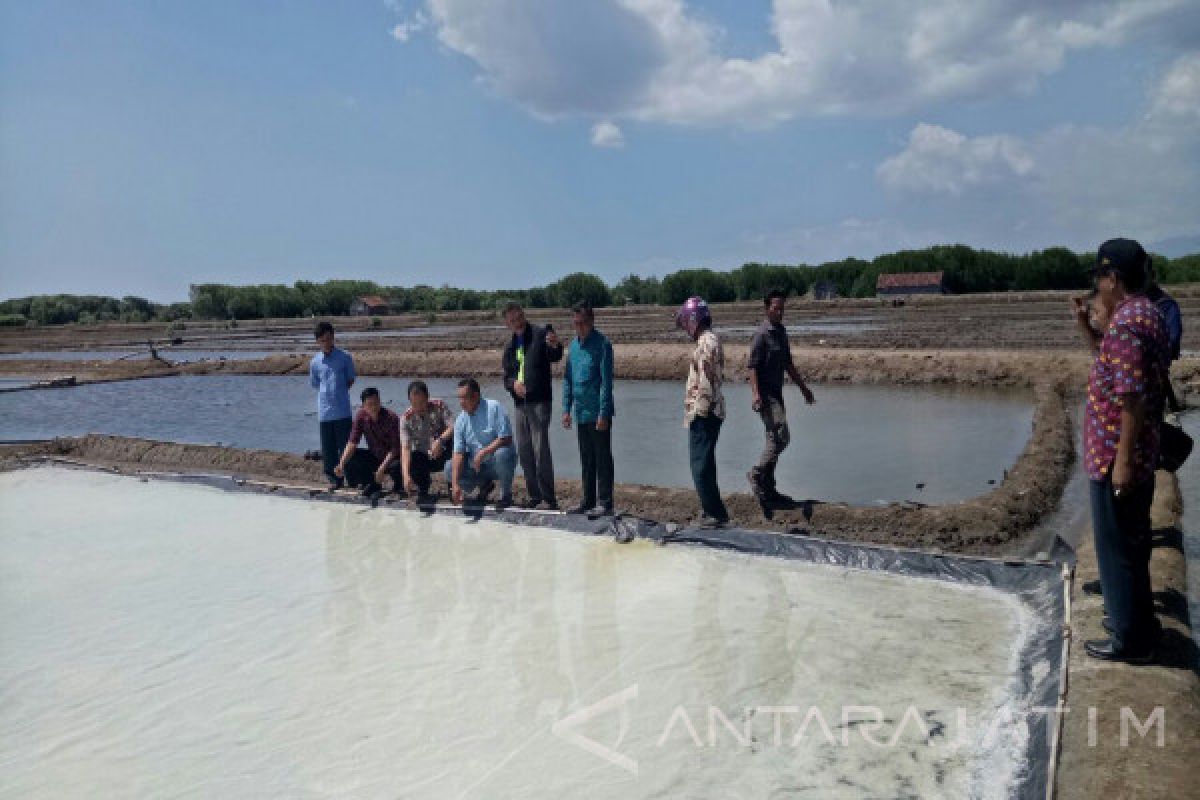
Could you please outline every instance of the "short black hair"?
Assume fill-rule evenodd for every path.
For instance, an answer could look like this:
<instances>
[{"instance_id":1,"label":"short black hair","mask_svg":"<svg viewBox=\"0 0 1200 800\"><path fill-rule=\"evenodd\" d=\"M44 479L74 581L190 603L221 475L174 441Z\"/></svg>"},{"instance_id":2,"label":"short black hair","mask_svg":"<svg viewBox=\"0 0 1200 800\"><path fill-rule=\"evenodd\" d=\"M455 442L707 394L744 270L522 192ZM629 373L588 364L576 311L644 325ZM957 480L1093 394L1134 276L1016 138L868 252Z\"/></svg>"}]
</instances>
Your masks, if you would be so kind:
<instances>
[{"instance_id":1,"label":"short black hair","mask_svg":"<svg viewBox=\"0 0 1200 800\"><path fill-rule=\"evenodd\" d=\"M523 311L523 306L518 302L514 301L510 301L505 304L503 311L504 315L506 316L511 313L519 311Z\"/></svg>"},{"instance_id":2,"label":"short black hair","mask_svg":"<svg viewBox=\"0 0 1200 800\"><path fill-rule=\"evenodd\" d=\"M763 297L764 306L769 306L774 298L778 298L786 301L787 297L787 292L780 288L775 287L769 290Z\"/></svg>"},{"instance_id":3,"label":"short black hair","mask_svg":"<svg viewBox=\"0 0 1200 800\"><path fill-rule=\"evenodd\" d=\"M334 333L334 326L328 321L322 321L317 323L314 329L314 338L319 339L327 333Z\"/></svg>"},{"instance_id":4,"label":"short black hair","mask_svg":"<svg viewBox=\"0 0 1200 800\"><path fill-rule=\"evenodd\" d=\"M584 313L590 317L594 316L594 312L591 303L586 300L580 300L573 304L571 307L572 312L576 314Z\"/></svg>"},{"instance_id":5,"label":"short black hair","mask_svg":"<svg viewBox=\"0 0 1200 800\"><path fill-rule=\"evenodd\" d=\"M459 381L458 386L460 388L467 387L470 393L477 394L481 394L480 386L476 379L468 377Z\"/></svg>"},{"instance_id":6,"label":"short black hair","mask_svg":"<svg viewBox=\"0 0 1200 800\"><path fill-rule=\"evenodd\" d=\"M415 380L409 383L406 396L411 399L414 392L419 392L423 394L427 397L429 396L429 391L425 382L420 380Z\"/></svg>"},{"instance_id":7,"label":"short black hair","mask_svg":"<svg viewBox=\"0 0 1200 800\"><path fill-rule=\"evenodd\" d=\"M362 390L360 397L361 402L365 403L368 398L373 397L379 397L380 394L377 388L373 387L368 387Z\"/></svg>"}]
</instances>

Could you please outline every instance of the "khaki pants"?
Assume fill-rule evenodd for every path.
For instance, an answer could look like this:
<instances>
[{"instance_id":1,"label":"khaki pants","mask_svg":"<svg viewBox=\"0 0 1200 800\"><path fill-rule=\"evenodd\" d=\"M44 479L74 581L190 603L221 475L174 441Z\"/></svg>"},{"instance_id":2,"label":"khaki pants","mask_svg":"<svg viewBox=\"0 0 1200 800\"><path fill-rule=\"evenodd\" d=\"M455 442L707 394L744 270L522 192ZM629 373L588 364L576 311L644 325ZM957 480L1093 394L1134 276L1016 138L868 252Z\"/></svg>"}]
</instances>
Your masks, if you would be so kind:
<instances>
[{"instance_id":1,"label":"khaki pants","mask_svg":"<svg viewBox=\"0 0 1200 800\"><path fill-rule=\"evenodd\" d=\"M759 414L764 426L765 436L765 444L758 463L751 471L752 478L764 488L774 489L776 485L775 472L779 458L790 442L790 430L788 426L785 407L781 399L776 397L763 397L762 408Z\"/></svg>"}]
</instances>

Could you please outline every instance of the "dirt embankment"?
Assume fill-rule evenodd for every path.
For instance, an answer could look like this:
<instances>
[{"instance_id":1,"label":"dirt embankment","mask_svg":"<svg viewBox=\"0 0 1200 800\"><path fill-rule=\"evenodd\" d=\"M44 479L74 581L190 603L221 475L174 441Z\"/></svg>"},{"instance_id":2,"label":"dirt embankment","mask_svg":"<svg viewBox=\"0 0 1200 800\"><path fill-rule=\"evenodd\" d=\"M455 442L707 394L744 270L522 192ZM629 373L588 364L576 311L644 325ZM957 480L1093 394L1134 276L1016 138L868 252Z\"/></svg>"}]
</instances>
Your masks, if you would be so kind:
<instances>
[{"instance_id":1,"label":"dirt embankment","mask_svg":"<svg viewBox=\"0 0 1200 800\"><path fill-rule=\"evenodd\" d=\"M793 352L799 370L815 383L852 383L937 384L1003 387L1032 387L1048 382L1083 387L1090 361L1086 353L1073 351L1056 352L864 350L797 348ZM150 362L89 362L77 364L43 361L0 361L0 370L13 374L73 374L82 382L177 375L303 375L308 367L308 356L279 355L257 360L201 362L172 368ZM402 377L498 377L500 373L500 349L445 351L367 351L354 354L359 375ZM681 344L614 345L614 369L617 379L681 380L686 377L691 345ZM747 349L739 346L727 346L728 380L746 380ZM1190 358L1179 363L1177 373L1191 380L1200 380L1200 359ZM561 376L562 364L555 365L555 374Z\"/></svg>"},{"instance_id":2,"label":"dirt embankment","mask_svg":"<svg viewBox=\"0 0 1200 800\"><path fill-rule=\"evenodd\" d=\"M1154 666L1134 666L1091 659L1083 650L1084 640L1107 638L1101 624L1104 614L1102 597L1081 592L1082 584L1099 579L1096 556L1090 535L1083 537L1078 552L1078 563L1072 598L1072 644L1069 662L1069 682L1057 792L1061 800L1091 800L1099 797L1200 798L1196 768L1200 761L1200 664L1187 610L1187 570L1180 532L1182 507L1175 475L1159 471L1152 517L1155 547L1151 561L1151 581L1164 634ZM1143 724L1152 718L1157 707L1162 709L1161 721L1143 737L1132 723Z\"/></svg>"}]
</instances>

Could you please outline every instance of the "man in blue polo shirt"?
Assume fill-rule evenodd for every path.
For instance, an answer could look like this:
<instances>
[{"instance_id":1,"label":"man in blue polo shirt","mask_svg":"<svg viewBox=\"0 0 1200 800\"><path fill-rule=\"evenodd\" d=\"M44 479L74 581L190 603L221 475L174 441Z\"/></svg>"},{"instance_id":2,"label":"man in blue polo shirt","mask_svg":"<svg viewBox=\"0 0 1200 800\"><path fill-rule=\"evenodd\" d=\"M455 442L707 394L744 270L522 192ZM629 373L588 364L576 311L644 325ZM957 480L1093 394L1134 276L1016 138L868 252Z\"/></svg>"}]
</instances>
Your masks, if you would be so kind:
<instances>
[{"instance_id":1,"label":"man in blue polo shirt","mask_svg":"<svg viewBox=\"0 0 1200 800\"><path fill-rule=\"evenodd\" d=\"M323 321L316 325L314 335L320 349L310 362L310 385L317 390L317 406L323 467L332 491L341 488L343 484L343 478L338 476L335 471L349 438L352 425L352 417L349 389L353 386L356 376L353 360L349 354L334 345L334 328L329 322Z\"/></svg>"},{"instance_id":2,"label":"man in blue polo shirt","mask_svg":"<svg viewBox=\"0 0 1200 800\"><path fill-rule=\"evenodd\" d=\"M451 486L453 502L463 504L466 490L477 489L476 501L485 502L496 482L500 484L501 494L496 507L503 508L512 504L512 487L517 458L513 443L512 425L504 408L499 402L482 397L479 383L471 377L458 382L457 396L462 409L454 424L453 460L445 466L446 481Z\"/></svg>"}]
</instances>

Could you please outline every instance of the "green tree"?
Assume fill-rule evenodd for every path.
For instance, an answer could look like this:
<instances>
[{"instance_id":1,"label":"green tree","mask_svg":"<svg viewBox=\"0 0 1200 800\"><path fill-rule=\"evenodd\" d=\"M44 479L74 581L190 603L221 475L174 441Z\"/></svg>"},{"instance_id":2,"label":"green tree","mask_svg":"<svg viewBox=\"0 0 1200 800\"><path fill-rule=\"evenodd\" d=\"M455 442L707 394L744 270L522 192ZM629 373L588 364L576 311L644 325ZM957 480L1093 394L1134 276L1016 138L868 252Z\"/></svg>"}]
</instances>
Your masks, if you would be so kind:
<instances>
[{"instance_id":1,"label":"green tree","mask_svg":"<svg viewBox=\"0 0 1200 800\"><path fill-rule=\"evenodd\" d=\"M605 307L611 304L611 294L607 285L597 276L588 273L577 272L568 275L547 287L548 293L552 296L559 307L568 307L577 302L584 301L588 302L595 308Z\"/></svg>"}]
</instances>

